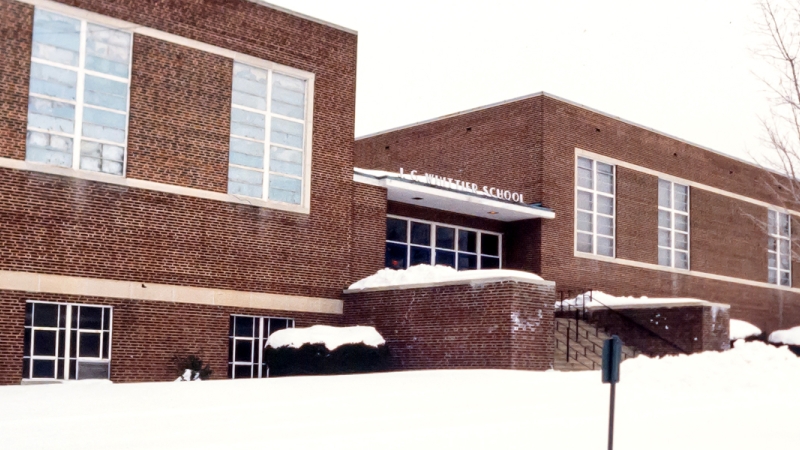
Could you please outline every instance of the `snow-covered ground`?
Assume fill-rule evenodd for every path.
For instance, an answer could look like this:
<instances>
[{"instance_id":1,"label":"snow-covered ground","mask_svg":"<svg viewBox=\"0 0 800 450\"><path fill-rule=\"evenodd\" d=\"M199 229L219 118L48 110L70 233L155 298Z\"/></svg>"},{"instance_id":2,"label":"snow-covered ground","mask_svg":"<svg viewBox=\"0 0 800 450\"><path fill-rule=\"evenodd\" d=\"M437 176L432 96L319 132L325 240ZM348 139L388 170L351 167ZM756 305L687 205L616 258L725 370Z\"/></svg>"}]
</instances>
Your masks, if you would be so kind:
<instances>
[{"instance_id":1,"label":"snow-covered ground","mask_svg":"<svg viewBox=\"0 0 800 450\"><path fill-rule=\"evenodd\" d=\"M107 382L80 382L64 385L16 386L0 387L0 447L6 449L195 449L228 448L357 449L534 449L605 449L609 386L600 383L600 372L533 372L490 370L463 370L179 383L111 384ZM617 389L616 450L703 449L792 449L800 443L800 360L784 348L739 341L733 351L664 358L657 360L641 357L623 362Z\"/></svg>"}]
</instances>

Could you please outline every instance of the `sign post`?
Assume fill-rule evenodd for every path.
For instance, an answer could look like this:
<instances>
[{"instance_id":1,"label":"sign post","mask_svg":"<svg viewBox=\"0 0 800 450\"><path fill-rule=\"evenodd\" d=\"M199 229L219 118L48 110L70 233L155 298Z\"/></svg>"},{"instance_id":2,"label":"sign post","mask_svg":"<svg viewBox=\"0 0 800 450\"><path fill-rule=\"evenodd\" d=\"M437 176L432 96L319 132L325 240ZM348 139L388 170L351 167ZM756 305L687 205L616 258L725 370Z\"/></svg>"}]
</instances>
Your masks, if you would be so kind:
<instances>
[{"instance_id":1,"label":"sign post","mask_svg":"<svg viewBox=\"0 0 800 450\"><path fill-rule=\"evenodd\" d=\"M620 367L622 352L622 342L618 336L615 335L610 339L605 340L602 353L602 383L611 383L610 396L609 429L608 438L608 450L613 450L614 413L615 411L615 386L620 378Z\"/></svg>"}]
</instances>

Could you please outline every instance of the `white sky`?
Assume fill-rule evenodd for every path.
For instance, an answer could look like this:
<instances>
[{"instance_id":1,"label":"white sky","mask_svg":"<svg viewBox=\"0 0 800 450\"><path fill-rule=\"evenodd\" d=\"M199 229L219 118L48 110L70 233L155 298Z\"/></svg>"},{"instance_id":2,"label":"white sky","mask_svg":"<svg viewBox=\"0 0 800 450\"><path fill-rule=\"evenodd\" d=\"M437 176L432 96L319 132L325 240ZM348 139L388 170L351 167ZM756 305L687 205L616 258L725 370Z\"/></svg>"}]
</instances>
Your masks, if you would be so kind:
<instances>
[{"instance_id":1,"label":"white sky","mask_svg":"<svg viewBox=\"0 0 800 450\"><path fill-rule=\"evenodd\" d=\"M768 114L765 88L752 72L762 64L750 51L761 42L754 25L758 14L754 0L593 1L569 0L481 1L407 0L395 2L355 0L270 0L275 4L359 31L356 137L539 91L544 91L746 160L762 151L760 117Z\"/></svg>"}]
</instances>

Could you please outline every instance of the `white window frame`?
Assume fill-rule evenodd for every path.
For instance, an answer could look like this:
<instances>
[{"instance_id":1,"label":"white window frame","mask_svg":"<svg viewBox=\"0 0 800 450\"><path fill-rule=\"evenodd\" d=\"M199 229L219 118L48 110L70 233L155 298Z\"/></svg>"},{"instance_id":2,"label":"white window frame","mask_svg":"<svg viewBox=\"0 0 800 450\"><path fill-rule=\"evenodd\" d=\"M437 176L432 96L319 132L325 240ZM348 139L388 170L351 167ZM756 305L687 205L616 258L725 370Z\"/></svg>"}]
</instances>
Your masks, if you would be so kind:
<instances>
[{"instance_id":1,"label":"white window frame","mask_svg":"<svg viewBox=\"0 0 800 450\"><path fill-rule=\"evenodd\" d=\"M26 130L67 137L73 139L72 160L71 169L84 172L99 173L115 177L126 177L128 157L128 142L130 127L130 94L133 60L134 33L117 27L112 23L97 16L88 18L68 12L60 11L46 7L36 6L37 9L71 18L80 21L80 45L78 66L75 67L31 56L30 62L73 71L77 72L76 100L69 100L38 94L31 93L29 87L28 98L32 97L74 105L75 107L74 129L72 134L55 131L45 130L28 126L26 121ZM113 142L88 137L87 141L123 147L123 165L121 174L109 174L105 172L98 172L80 168L81 146L83 130L84 88L86 75L108 79L113 81L125 83L127 87L125 119L125 138L123 143ZM131 35L131 41L127 79L116 76L85 69L87 28L90 23L113 29ZM88 105L92 108L118 114L122 111L94 105ZM47 164L28 161L37 164Z\"/></svg>"},{"instance_id":2,"label":"white window frame","mask_svg":"<svg viewBox=\"0 0 800 450\"><path fill-rule=\"evenodd\" d=\"M484 256L481 251L481 234L493 235L498 237L498 256L486 255L487 257L498 258L499 261L498 268L503 268L503 234L479 229L459 226L445 223L423 220L409 217L387 214L386 218L396 219L406 221L407 225L406 230L406 241L402 242L385 239L385 243L401 244L406 246L406 268L411 267L411 247L417 247L426 248L431 250L431 260L430 264L434 264L436 260L436 251L440 250L455 253L456 257L456 267L458 264L458 254L462 253L476 256L477 261L476 270L480 270L482 265L480 256ZM431 225L431 242L429 246L420 245L411 243L411 222L423 223ZM437 249L435 241L436 239L436 227L440 226L455 229L455 249ZM476 253L458 250L458 233L460 230L476 232Z\"/></svg>"},{"instance_id":3,"label":"white window frame","mask_svg":"<svg viewBox=\"0 0 800 450\"><path fill-rule=\"evenodd\" d=\"M768 209L768 240L775 240L775 247L774 251L768 243L768 262L767 266L768 274L768 283L786 287L792 287L792 261L791 216L787 213L772 209ZM787 223L787 234L783 235L781 232L780 220L785 216ZM788 262L788 269L781 269L781 258L785 256ZM781 274L786 274L788 277L788 284L781 284ZM775 258L775 267L770 267L769 259L773 254ZM785 255L781 248L781 242L785 242L788 249ZM775 279L771 280L771 272L775 271Z\"/></svg>"},{"instance_id":4,"label":"white window frame","mask_svg":"<svg viewBox=\"0 0 800 450\"><path fill-rule=\"evenodd\" d=\"M31 330L30 348L28 354L27 361L29 365L27 378L22 379L26 381L71 381L70 375L71 358L70 354L72 345L76 346L75 361L75 380L80 380L80 362L108 363L108 373L110 379L113 342L113 306L105 305L29 300L25 304L47 304L66 307L64 333L66 341L64 348L64 361L63 372L59 378L58 369L58 351L61 328L36 326L32 322L30 326L24 326ZM72 326L72 313L77 314L77 307L85 307L102 308L102 320L104 324L106 311L109 311L108 324L108 358L103 358L103 343L105 330L94 330L80 331L80 317L77 318L78 326L76 333L76 342L72 342L71 338ZM34 340L34 330L56 331L56 355L52 357L37 355L33 356ZM83 333L100 334L100 357L81 357L79 353L81 336ZM56 369L53 378L33 377L33 359L56 361ZM25 355L22 360L25 364Z\"/></svg>"},{"instance_id":5,"label":"white window frame","mask_svg":"<svg viewBox=\"0 0 800 450\"><path fill-rule=\"evenodd\" d=\"M670 227L663 227L658 222L658 233L664 231L669 232L670 242L670 246L662 246L659 239L657 245L659 251L667 249L670 253L670 265L661 264L660 257L658 262L661 266L673 268L677 270L691 270L691 225L690 221L691 201L691 189L689 185L679 183L663 178L658 178L658 209L659 213L663 211L669 214L670 220ZM675 208L676 191L675 185L686 188L687 198L686 204L687 210L683 211ZM669 183L670 189L670 204L668 208L660 204L660 195L661 183ZM687 246L685 250L677 248L675 244L675 233L686 234ZM687 267L683 268L676 266L676 253L686 253L687 259ZM677 229L675 218L678 215L686 217L687 228L685 232Z\"/></svg>"},{"instance_id":6,"label":"white window frame","mask_svg":"<svg viewBox=\"0 0 800 450\"><path fill-rule=\"evenodd\" d=\"M232 94L230 104L231 111L235 108L265 116L264 168L260 169L229 163L229 167L235 167L245 170L263 172L262 191L262 196L257 199L269 204L280 205L286 208L298 208L303 212L308 212L310 208L311 175L312 155L312 128L313 116L314 74L300 70L277 65L266 61L255 61L249 58L234 58L233 64L240 64L267 71L267 90L266 101L267 109L263 111L253 108L234 104ZM269 180L270 172L269 167L271 140L271 121L273 117L288 121L303 124L303 162L301 184L301 200L300 205L269 199ZM305 81L304 119L299 119L274 113L271 108L273 75L275 72ZM229 136L253 142L259 142L254 139L242 136L235 136L229 129ZM251 199L256 198L238 194L228 194L240 199ZM297 179L298 177L286 174L280 174L280 176ZM230 71L233 75L233 65ZM279 144L278 147L286 147Z\"/></svg>"},{"instance_id":7,"label":"white window frame","mask_svg":"<svg viewBox=\"0 0 800 450\"><path fill-rule=\"evenodd\" d=\"M616 187L618 170L616 165L603 160L581 155L575 155L573 171L574 177L574 221L573 225L574 251L580 254L592 254L604 258L616 259L616 245L617 241L616 236L617 225L616 214L617 210L616 195L617 191ZM610 166L612 171L612 193L603 192L596 189L597 183L597 162ZM592 165L592 187L590 188L579 186L579 159L591 161ZM599 235L597 231L598 223L597 216L611 218L613 226L612 236ZM597 199L598 195L612 198L612 215L597 212L598 204ZM612 239L612 255L605 255L598 253L598 245L597 247L598 236ZM592 214L592 231L579 231L579 212L588 213ZM578 238L579 234L592 235L592 252L586 252L578 249ZM592 199L592 211L579 209L579 192L585 192L590 194Z\"/></svg>"},{"instance_id":8,"label":"white window frame","mask_svg":"<svg viewBox=\"0 0 800 450\"><path fill-rule=\"evenodd\" d=\"M246 366L251 367L251 372L254 376L246 378L265 378L269 376L269 369L263 374L264 353L269 335L268 329L265 336L265 321L268 325L270 319L290 321L291 325L286 328L295 328L295 319L286 317L262 316L239 314L234 314L229 317L233 320L238 317L246 318L259 319L258 337L247 337L235 336L235 330L231 329L229 333L230 358L228 365L230 372L229 379L235 379L235 370L236 366ZM235 344L237 340L247 340L252 342L251 349L251 358L253 362L237 362L235 359ZM257 351L257 355L253 354Z\"/></svg>"}]
</instances>

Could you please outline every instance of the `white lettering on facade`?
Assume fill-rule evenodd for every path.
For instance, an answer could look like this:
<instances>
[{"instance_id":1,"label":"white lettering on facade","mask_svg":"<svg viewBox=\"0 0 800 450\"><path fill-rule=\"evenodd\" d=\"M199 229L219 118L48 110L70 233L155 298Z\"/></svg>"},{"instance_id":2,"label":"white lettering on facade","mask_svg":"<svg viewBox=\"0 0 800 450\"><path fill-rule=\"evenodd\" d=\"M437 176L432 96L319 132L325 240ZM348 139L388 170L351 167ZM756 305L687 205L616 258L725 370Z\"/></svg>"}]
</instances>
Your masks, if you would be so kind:
<instances>
[{"instance_id":1,"label":"white lettering on facade","mask_svg":"<svg viewBox=\"0 0 800 450\"><path fill-rule=\"evenodd\" d=\"M467 181L444 177L433 174L425 173L421 175L415 170L406 173L402 167L399 170L400 177L406 179L417 182L459 191L469 192L502 200L524 203L523 194L506 190L502 190L495 187L483 186L479 189L479 185Z\"/></svg>"}]
</instances>

